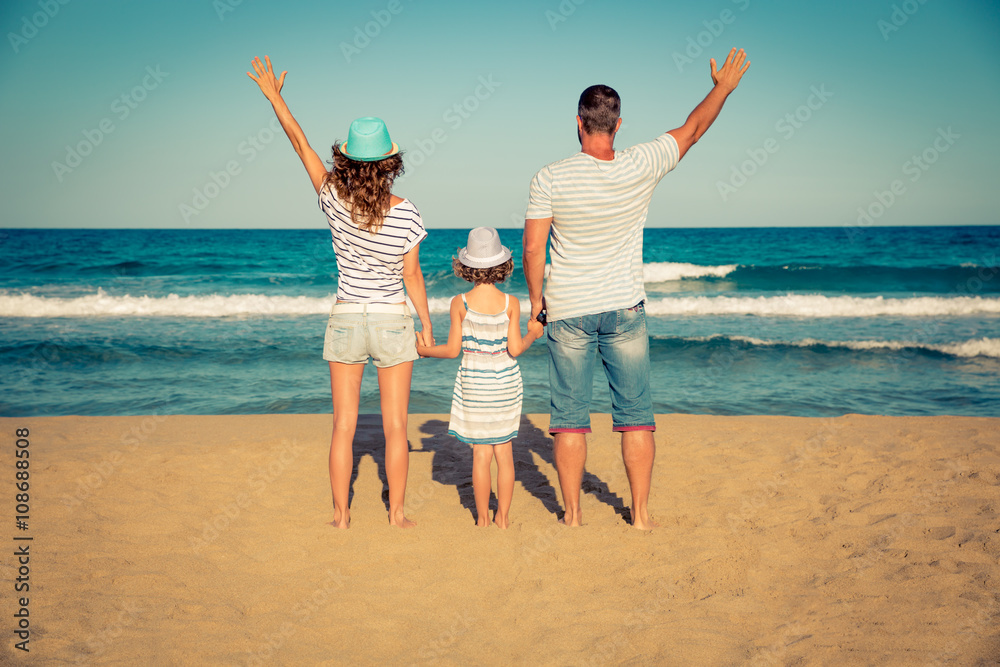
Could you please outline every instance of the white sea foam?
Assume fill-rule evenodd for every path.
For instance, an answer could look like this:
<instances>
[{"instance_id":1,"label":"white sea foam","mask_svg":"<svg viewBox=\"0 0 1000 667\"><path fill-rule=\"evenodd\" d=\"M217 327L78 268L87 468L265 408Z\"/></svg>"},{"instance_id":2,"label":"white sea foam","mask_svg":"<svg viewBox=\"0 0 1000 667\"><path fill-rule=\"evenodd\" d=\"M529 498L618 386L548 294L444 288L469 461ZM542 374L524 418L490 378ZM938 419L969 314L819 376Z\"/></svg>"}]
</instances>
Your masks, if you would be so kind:
<instances>
[{"instance_id":1,"label":"white sea foam","mask_svg":"<svg viewBox=\"0 0 1000 667\"><path fill-rule=\"evenodd\" d=\"M102 289L94 294L72 298L42 297L24 294L12 295L8 294L0 295L0 317L96 317L101 316L178 317L218 317L260 315L304 315L328 313L335 299L333 295L321 298L282 296L270 296L255 294L182 296L172 294L165 297L133 296L129 295L115 296L107 295Z\"/></svg>"},{"instance_id":2,"label":"white sea foam","mask_svg":"<svg viewBox=\"0 0 1000 667\"><path fill-rule=\"evenodd\" d=\"M755 315L769 317L797 317L806 318L895 316L902 317L950 317L976 315L1000 315L1000 298L964 297L917 297L913 298L855 297L830 297L818 295L791 295L767 297L669 297L647 301L646 312L654 316L677 315Z\"/></svg>"},{"instance_id":3,"label":"white sea foam","mask_svg":"<svg viewBox=\"0 0 1000 667\"><path fill-rule=\"evenodd\" d=\"M430 313L449 313L452 297L432 297L428 299L428 305Z\"/></svg>"},{"instance_id":4,"label":"white sea foam","mask_svg":"<svg viewBox=\"0 0 1000 667\"><path fill-rule=\"evenodd\" d=\"M128 295L112 296L99 289L95 294L70 298L45 297L27 294L0 293L0 317L96 317L100 316L191 317L219 317L265 315L308 315L328 313L336 297L275 296L248 294L150 297ZM880 297L830 297L815 295L788 295L777 297L669 297L647 301L646 312L653 316L748 315L806 318L895 316L902 317L952 317L978 315L1000 315L1000 298L966 297L924 297L891 299ZM433 297L428 301L432 313L448 313L451 297Z\"/></svg>"},{"instance_id":5,"label":"white sea foam","mask_svg":"<svg viewBox=\"0 0 1000 667\"><path fill-rule=\"evenodd\" d=\"M738 265L705 266L686 263L659 262L643 263L643 280L647 283L655 283L681 280L685 278L714 277L723 277L734 271Z\"/></svg>"},{"instance_id":6,"label":"white sea foam","mask_svg":"<svg viewBox=\"0 0 1000 667\"><path fill-rule=\"evenodd\" d=\"M777 341L741 336L717 336L689 339L696 340L729 339L763 347L773 347L782 346L807 348L812 347L823 347L849 349L858 351L879 350L907 350L911 349L937 352L952 356L968 358L980 356L1000 359L1000 339L986 337L957 343L937 344L923 344L914 342L874 340L850 341L829 341L807 338L796 341Z\"/></svg>"}]
</instances>

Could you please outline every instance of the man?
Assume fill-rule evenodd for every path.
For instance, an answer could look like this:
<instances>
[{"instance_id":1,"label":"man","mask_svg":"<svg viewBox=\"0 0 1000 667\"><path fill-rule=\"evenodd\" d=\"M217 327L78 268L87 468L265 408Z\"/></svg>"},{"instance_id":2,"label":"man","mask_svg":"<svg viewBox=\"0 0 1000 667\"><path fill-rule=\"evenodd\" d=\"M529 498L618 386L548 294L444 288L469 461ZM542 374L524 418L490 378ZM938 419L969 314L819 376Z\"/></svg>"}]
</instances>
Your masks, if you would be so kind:
<instances>
[{"instance_id":1,"label":"man","mask_svg":"<svg viewBox=\"0 0 1000 667\"><path fill-rule=\"evenodd\" d=\"M653 529L647 507L655 449L655 424L650 395L648 337L643 306L645 295L642 277L642 234L653 189L713 123L750 64L743 50L732 49L720 70L713 59L709 60L714 88L681 125L650 142L615 152L614 137L621 124L619 95L603 84L587 88L580 97L577 120L581 152L542 168L531 182L523 240L523 266L529 290L532 319L545 309L547 320L551 399L550 433L554 434L554 454L565 510L563 521L568 526L581 526L580 492L586 457L586 434L591 431L589 413L595 350L602 360L611 391L613 429L622 433L621 448L632 497L631 524L638 529ZM551 242L551 268L543 294L546 248Z\"/></svg>"}]
</instances>

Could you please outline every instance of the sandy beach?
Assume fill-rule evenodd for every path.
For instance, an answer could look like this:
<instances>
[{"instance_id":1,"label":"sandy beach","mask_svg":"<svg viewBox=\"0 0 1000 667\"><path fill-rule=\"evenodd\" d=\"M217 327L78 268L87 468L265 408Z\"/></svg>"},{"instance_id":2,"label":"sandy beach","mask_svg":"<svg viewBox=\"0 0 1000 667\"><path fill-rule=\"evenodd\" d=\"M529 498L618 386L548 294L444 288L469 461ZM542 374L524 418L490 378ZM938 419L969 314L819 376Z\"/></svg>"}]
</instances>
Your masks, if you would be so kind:
<instances>
[{"instance_id":1,"label":"sandy beach","mask_svg":"<svg viewBox=\"0 0 1000 667\"><path fill-rule=\"evenodd\" d=\"M379 417L363 416L356 437L351 530L334 531L327 467L330 415L263 415L259 416L69 417L1 419L8 494L8 555L0 561L5 582L3 664L510 664L585 665L996 664L1000 657L1000 419L956 417L879 417L851 415L834 418L658 416L658 448L650 510L660 529L643 533L626 525L629 487L607 415L595 415L584 486L584 527L563 529L546 415L525 415L515 449L517 476L509 530L474 527L470 450L446 435L447 415L411 415L407 512L419 525L408 532L387 526ZM26 530L15 529L15 430L29 429L30 516ZM27 599L29 654L15 648L22 595ZM28 546L28 592L12 592L21 568L13 552Z\"/></svg>"}]
</instances>

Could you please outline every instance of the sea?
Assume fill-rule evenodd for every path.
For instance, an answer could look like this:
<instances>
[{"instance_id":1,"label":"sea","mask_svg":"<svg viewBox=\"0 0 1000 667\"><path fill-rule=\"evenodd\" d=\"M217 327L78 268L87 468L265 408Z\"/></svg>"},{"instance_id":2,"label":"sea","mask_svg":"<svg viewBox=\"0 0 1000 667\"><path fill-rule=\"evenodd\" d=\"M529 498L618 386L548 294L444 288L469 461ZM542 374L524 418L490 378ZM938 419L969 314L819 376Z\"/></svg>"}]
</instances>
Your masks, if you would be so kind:
<instances>
[{"instance_id":1,"label":"sea","mask_svg":"<svg viewBox=\"0 0 1000 667\"><path fill-rule=\"evenodd\" d=\"M830 417L844 414L1000 416L1000 226L866 227L831 228L647 228L643 252L654 408L657 413ZM321 355L326 320L336 292L337 272L328 230L320 226L313 230L0 230L0 416L315 413L331 412L329 370ZM469 230L430 229L420 251L436 338L447 339L449 298L470 287L451 273L451 258L465 242ZM458 360L421 359L414 364L410 413L448 413ZM544 337L518 359L524 379L524 413L549 412L547 352ZM528 292L520 269L521 229L500 229L501 240L514 252L516 272L501 288L526 301ZM365 372L360 411L379 413L377 375L373 366ZM610 412L610 396L600 370L593 386L593 412Z\"/></svg>"}]
</instances>

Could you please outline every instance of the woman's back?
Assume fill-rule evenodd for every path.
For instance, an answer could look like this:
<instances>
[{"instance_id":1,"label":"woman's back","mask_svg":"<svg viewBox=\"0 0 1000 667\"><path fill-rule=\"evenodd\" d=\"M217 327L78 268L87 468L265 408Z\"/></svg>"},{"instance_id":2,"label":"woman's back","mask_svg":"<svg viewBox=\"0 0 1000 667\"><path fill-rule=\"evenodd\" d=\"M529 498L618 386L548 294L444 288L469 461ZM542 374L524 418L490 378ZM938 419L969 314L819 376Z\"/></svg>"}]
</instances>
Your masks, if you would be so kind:
<instances>
[{"instance_id":1,"label":"woman's back","mask_svg":"<svg viewBox=\"0 0 1000 667\"><path fill-rule=\"evenodd\" d=\"M424 239L426 234L419 211L409 200L393 197L396 202L388 210L379 229L375 233L361 229L352 219L350 203L342 200L331 185L320 191L319 204L327 217L338 268L338 301L357 302L402 303L405 299L402 276L403 256Z\"/></svg>"}]
</instances>

